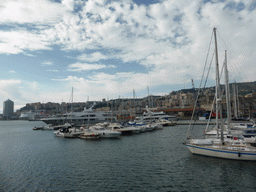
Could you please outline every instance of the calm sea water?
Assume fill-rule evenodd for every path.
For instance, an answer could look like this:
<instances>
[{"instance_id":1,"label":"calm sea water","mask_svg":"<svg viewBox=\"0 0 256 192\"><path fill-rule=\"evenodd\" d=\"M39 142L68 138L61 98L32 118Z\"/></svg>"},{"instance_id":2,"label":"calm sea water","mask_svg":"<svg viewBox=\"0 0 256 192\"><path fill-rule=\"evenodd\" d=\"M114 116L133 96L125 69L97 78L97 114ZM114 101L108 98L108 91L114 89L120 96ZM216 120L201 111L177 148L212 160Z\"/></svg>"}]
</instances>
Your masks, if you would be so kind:
<instances>
[{"instance_id":1,"label":"calm sea water","mask_svg":"<svg viewBox=\"0 0 256 192\"><path fill-rule=\"evenodd\" d=\"M182 143L187 131L187 126L181 125L172 127L168 127L161 130L129 136L125 136L118 139L109 139L94 141L78 139L68 139L58 138L53 136L53 131L32 130L33 126L38 126L44 124L40 122L13 121L0 121L0 191L256 191L256 162L244 162L228 160L192 155ZM202 132L204 126L197 128L199 132Z\"/></svg>"}]
</instances>

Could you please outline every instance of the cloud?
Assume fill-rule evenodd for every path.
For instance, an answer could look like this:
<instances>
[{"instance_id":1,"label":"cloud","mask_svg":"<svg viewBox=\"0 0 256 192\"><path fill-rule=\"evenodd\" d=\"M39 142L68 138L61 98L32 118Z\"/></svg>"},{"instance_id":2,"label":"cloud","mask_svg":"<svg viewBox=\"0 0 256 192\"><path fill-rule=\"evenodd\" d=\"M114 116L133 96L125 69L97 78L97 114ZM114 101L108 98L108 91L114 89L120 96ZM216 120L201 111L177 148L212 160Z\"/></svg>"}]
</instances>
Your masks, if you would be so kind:
<instances>
[{"instance_id":1,"label":"cloud","mask_svg":"<svg viewBox=\"0 0 256 192\"><path fill-rule=\"evenodd\" d=\"M46 61L41 63L44 65L48 65L48 66L53 64L54 63L50 61Z\"/></svg>"},{"instance_id":2,"label":"cloud","mask_svg":"<svg viewBox=\"0 0 256 192\"><path fill-rule=\"evenodd\" d=\"M99 52L95 52L91 54L83 54L77 57L78 60L90 62L96 62L100 60L110 59L108 58L110 57L106 57L108 56L102 54Z\"/></svg>"},{"instance_id":3,"label":"cloud","mask_svg":"<svg viewBox=\"0 0 256 192\"><path fill-rule=\"evenodd\" d=\"M36 91L37 91L39 87L39 83L35 81L31 81L33 82L27 82L27 84L31 90Z\"/></svg>"},{"instance_id":4,"label":"cloud","mask_svg":"<svg viewBox=\"0 0 256 192\"><path fill-rule=\"evenodd\" d=\"M73 11L74 7L74 3L76 3L72 0L62 0L62 4L69 10Z\"/></svg>"},{"instance_id":5,"label":"cloud","mask_svg":"<svg viewBox=\"0 0 256 192\"><path fill-rule=\"evenodd\" d=\"M19 90L19 86L21 85L21 80L10 79L8 80L0 79L0 91L1 89L0 99L3 101L8 99L8 98L12 100L13 99L20 96L21 94Z\"/></svg>"},{"instance_id":6,"label":"cloud","mask_svg":"<svg viewBox=\"0 0 256 192\"><path fill-rule=\"evenodd\" d=\"M181 83L185 79L175 79L175 76L168 76L169 72L168 70L164 70L159 73L159 71L152 72L149 74L145 73L125 72L117 73L112 75L102 72L98 73L94 73L90 75L86 78L74 76L69 76L63 79L55 79L55 81L64 82L67 87L74 87L76 98L81 101L88 95L95 100L100 100L107 97L115 98L119 95L124 96L130 95L131 97L133 89L138 90L146 90L147 86L152 87L158 86L160 82L166 81L166 86L171 80L173 84L177 83ZM143 97L147 95L146 91L144 95L139 95ZM152 89L151 92L155 92Z\"/></svg>"},{"instance_id":7,"label":"cloud","mask_svg":"<svg viewBox=\"0 0 256 192\"><path fill-rule=\"evenodd\" d=\"M23 52L24 55L31 57L35 57L37 56L29 53Z\"/></svg>"},{"instance_id":8,"label":"cloud","mask_svg":"<svg viewBox=\"0 0 256 192\"><path fill-rule=\"evenodd\" d=\"M10 73L16 73L16 72L12 70L10 71L8 72Z\"/></svg>"},{"instance_id":9,"label":"cloud","mask_svg":"<svg viewBox=\"0 0 256 192\"><path fill-rule=\"evenodd\" d=\"M84 78L78 78L75 76L68 76L67 78L63 79L51 79L54 81L79 81Z\"/></svg>"},{"instance_id":10,"label":"cloud","mask_svg":"<svg viewBox=\"0 0 256 192\"><path fill-rule=\"evenodd\" d=\"M21 80L13 80L15 79L8 80L0 79L0 89L4 89L9 87L10 86L16 86L20 84L21 82Z\"/></svg>"},{"instance_id":11,"label":"cloud","mask_svg":"<svg viewBox=\"0 0 256 192\"><path fill-rule=\"evenodd\" d=\"M25 0L9 0L7 1L1 1L0 4L0 24L12 23L21 24L26 24L30 23L38 25L43 24L52 24L61 19L65 10L65 8L62 4L58 3L53 2L55 1L42 0L38 1L30 0L23 1Z\"/></svg>"},{"instance_id":12,"label":"cloud","mask_svg":"<svg viewBox=\"0 0 256 192\"><path fill-rule=\"evenodd\" d=\"M47 70L45 71L54 72L59 72L59 70Z\"/></svg>"},{"instance_id":13,"label":"cloud","mask_svg":"<svg viewBox=\"0 0 256 192\"><path fill-rule=\"evenodd\" d=\"M28 30L22 29L17 29L19 30L5 31L1 31L0 29L0 40L1 38L0 47L0 53L9 54L16 54L24 52L24 50L28 50L32 51L39 50L49 50L51 49L50 44L49 42L43 41L42 40L42 36L37 34L36 32L26 31Z\"/></svg>"},{"instance_id":14,"label":"cloud","mask_svg":"<svg viewBox=\"0 0 256 192\"><path fill-rule=\"evenodd\" d=\"M68 68L69 71L86 71L97 70L107 68L113 68L115 67L114 65L110 65L106 66L108 65L99 64L95 64L79 63L75 63L68 66Z\"/></svg>"},{"instance_id":15,"label":"cloud","mask_svg":"<svg viewBox=\"0 0 256 192\"><path fill-rule=\"evenodd\" d=\"M0 1L0 25L3 30L0 30L0 53L9 54L14 54L23 53L29 55L24 51L47 50L51 50L51 36L46 36L44 30L49 28L61 20L64 14L68 14L66 8L60 3L56 3L52 1L44 0L37 1L29 0L24 1L22 0L10 0L6 1ZM32 56L32 54L28 54Z\"/></svg>"}]
</instances>

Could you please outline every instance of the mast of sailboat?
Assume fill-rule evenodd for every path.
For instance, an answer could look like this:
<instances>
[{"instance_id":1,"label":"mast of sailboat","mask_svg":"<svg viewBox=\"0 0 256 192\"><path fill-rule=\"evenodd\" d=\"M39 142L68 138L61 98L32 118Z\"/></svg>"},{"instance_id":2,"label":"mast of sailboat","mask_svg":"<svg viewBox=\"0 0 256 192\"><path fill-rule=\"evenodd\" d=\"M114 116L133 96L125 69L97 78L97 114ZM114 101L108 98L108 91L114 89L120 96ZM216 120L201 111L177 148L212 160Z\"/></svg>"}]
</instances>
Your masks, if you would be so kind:
<instances>
[{"instance_id":1,"label":"mast of sailboat","mask_svg":"<svg viewBox=\"0 0 256 192\"><path fill-rule=\"evenodd\" d=\"M133 88L133 97L134 103L133 101L134 109L134 120L136 116L136 110L135 97L135 90Z\"/></svg>"},{"instance_id":2,"label":"mast of sailboat","mask_svg":"<svg viewBox=\"0 0 256 192\"><path fill-rule=\"evenodd\" d=\"M111 101L111 122L112 124L113 111L113 98Z\"/></svg>"},{"instance_id":3,"label":"mast of sailboat","mask_svg":"<svg viewBox=\"0 0 256 192\"><path fill-rule=\"evenodd\" d=\"M149 109L151 107L150 104L151 104L149 92L149 87L147 85L148 98L148 103Z\"/></svg>"},{"instance_id":4,"label":"mast of sailboat","mask_svg":"<svg viewBox=\"0 0 256 192\"><path fill-rule=\"evenodd\" d=\"M236 91L236 87L235 83L236 83L235 81L232 87L233 87L233 95L234 109L234 115L236 119L238 118L237 105Z\"/></svg>"},{"instance_id":5,"label":"mast of sailboat","mask_svg":"<svg viewBox=\"0 0 256 192\"><path fill-rule=\"evenodd\" d=\"M228 74L227 63L227 52L225 49L225 58L224 62L225 72L225 86L226 96L227 112L227 122L228 126L230 125L231 121L231 112L230 99L230 95L229 80Z\"/></svg>"},{"instance_id":6,"label":"mast of sailboat","mask_svg":"<svg viewBox=\"0 0 256 192\"><path fill-rule=\"evenodd\" d=\"M73 113L72 115L73 111L73 87L72 87L71 100L71 125L72 123L72 119Z\"/></svg>"},{"instance_id":7,"label":"mast of sailboat","mask_svg":"<svg viewBox=\"0 0 256 192\"><path fill-rule=\"evenodd\" d=\"M219 112L220 114L220 118L222 119L221 103L220 90L220 85L219 68L218 57L217 40L216 29L214 26L213 32L214 30L215 46L215 55L216 71L216 90L215 88L216 92L216 117L217 133L218 138L219 136L218 132L219 126ZM223 138L223 127L221 122L221 140L223 144L224 139ZM220 101L220 105L219 103Z\"/></svg>"},{"instance_id":8,"label":"mast of sailboat","mask_svg":"<svg viewBox=\"0 0 256 192\"><path fill-rule=\"evenodd\" d=\"M239 101L238 88L238 83L236 86L236 95L237 109L237 115L239 119L240 117L240 115L239 110L240 112L239 105Z\"/></svg>"}]
</instances>

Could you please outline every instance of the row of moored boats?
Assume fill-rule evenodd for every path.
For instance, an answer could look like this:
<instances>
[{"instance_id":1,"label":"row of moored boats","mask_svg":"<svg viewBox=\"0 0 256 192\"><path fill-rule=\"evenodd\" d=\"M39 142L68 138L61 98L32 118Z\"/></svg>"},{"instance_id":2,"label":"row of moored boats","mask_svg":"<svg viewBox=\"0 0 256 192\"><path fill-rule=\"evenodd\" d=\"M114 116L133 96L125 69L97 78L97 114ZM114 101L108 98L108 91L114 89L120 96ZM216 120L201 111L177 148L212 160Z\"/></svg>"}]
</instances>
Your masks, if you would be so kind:
<instances>
[{"instance_id":1,"label":"row of moored boats","mask_svg":"<svg viewBox=\"0 0 256 192\"><path fill-rule=\"evenodd\" d=\"M112 123L110 122L98 123L94 125L89 126L87 125L78 127L74 126L71 124L67 123L61 126L38 127L32 128L35 130L54 130L55 128L54 135L58 137L69 138L74 138L79 137L83 139L90 139L111 138L117 138L122 135L127 135L138 134L140 133L153 131L159 129L161 129L168 124L166 124L166 121L159 121L157 122L145 123L131 122L120 124L122 123ZM173 121L173 123L168 125L174 125Z\"/></svg>"}]
</instances>

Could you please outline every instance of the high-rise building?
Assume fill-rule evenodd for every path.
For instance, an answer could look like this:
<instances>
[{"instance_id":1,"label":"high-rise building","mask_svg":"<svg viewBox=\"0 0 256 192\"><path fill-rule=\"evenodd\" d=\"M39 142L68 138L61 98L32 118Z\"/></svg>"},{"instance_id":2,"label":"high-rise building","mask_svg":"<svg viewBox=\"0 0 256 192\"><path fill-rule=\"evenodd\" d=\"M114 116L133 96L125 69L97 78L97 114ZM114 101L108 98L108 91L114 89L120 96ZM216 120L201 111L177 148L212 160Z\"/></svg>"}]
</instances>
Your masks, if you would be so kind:
<instances>
[{"instance_id":1,"label":"high-rise building","mask_svg":"<svg viewBox=\"0 0 256 192\"><path fill-rule=\"evenodd\" d=\"M14 108L14 102L9 99L3 102L3 116L5 119L9 119L13 116Z\"/></svg>"}]
</instances>

